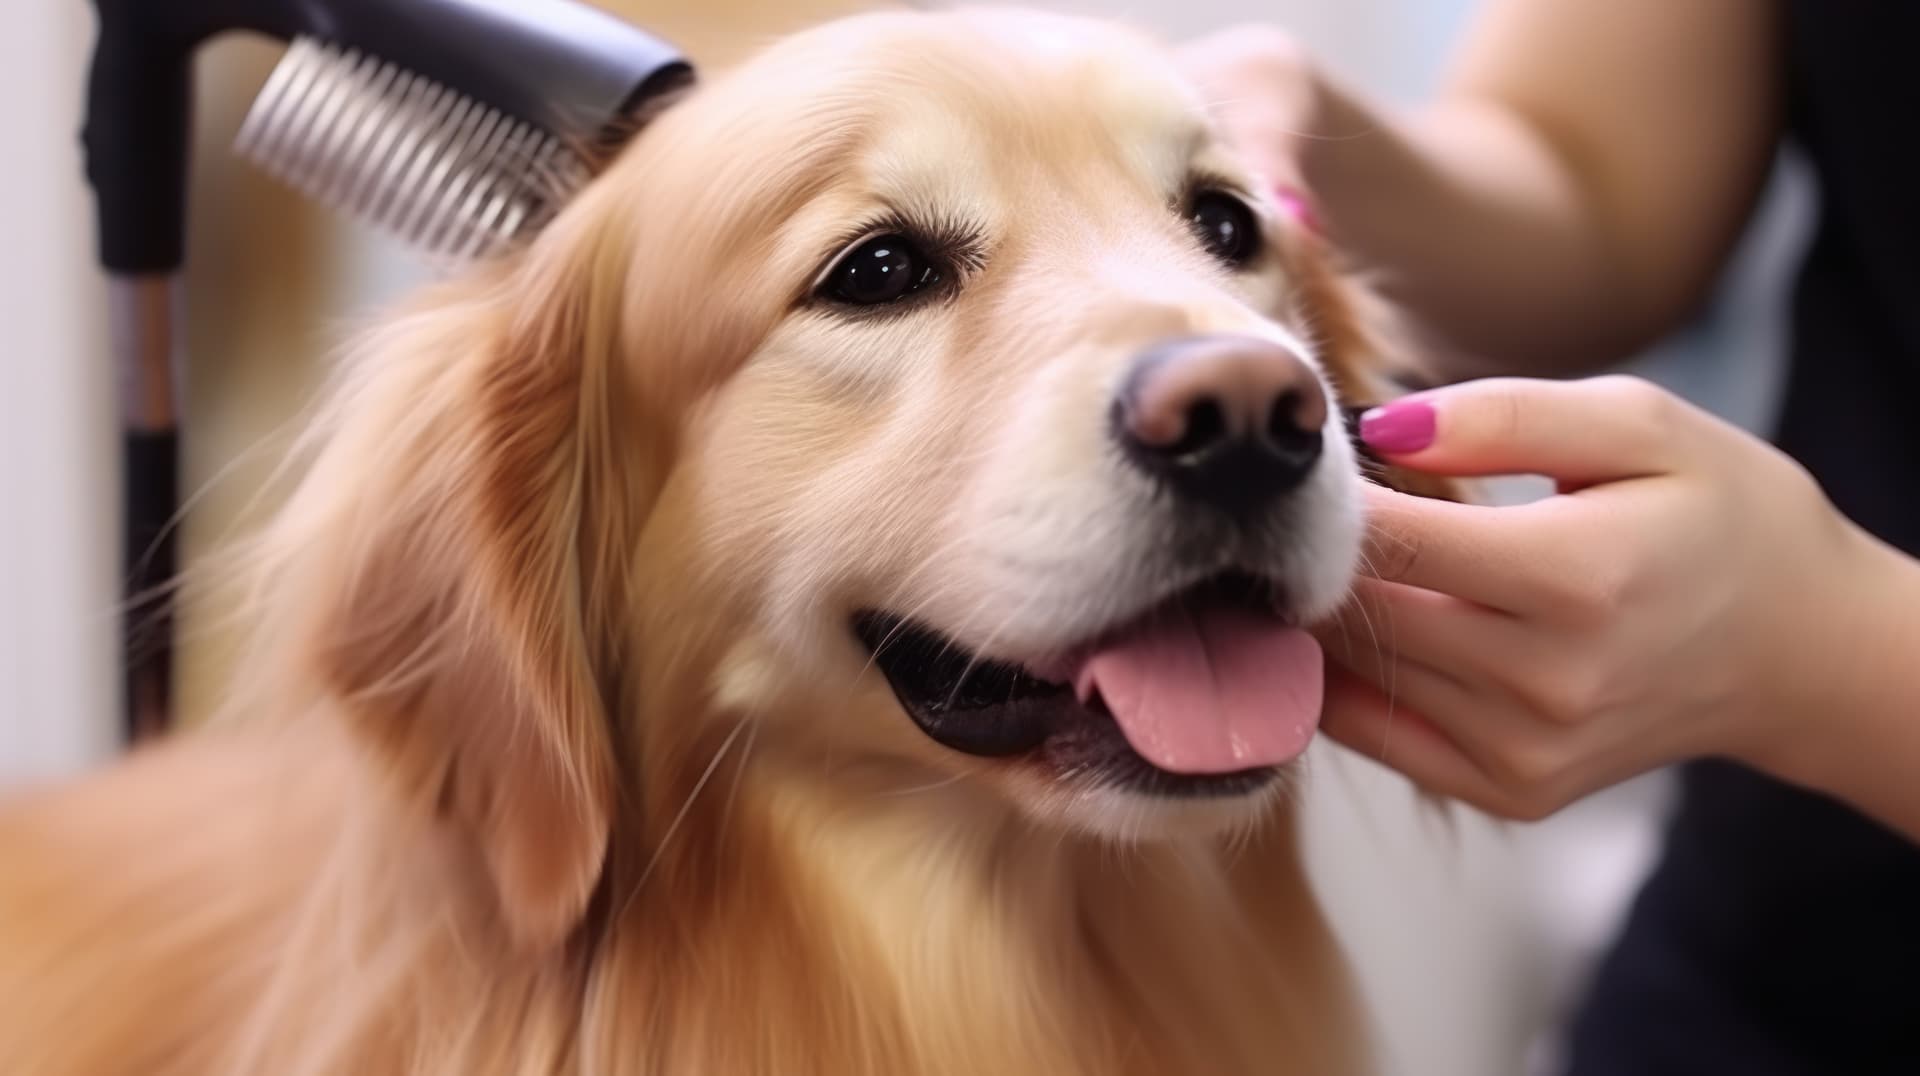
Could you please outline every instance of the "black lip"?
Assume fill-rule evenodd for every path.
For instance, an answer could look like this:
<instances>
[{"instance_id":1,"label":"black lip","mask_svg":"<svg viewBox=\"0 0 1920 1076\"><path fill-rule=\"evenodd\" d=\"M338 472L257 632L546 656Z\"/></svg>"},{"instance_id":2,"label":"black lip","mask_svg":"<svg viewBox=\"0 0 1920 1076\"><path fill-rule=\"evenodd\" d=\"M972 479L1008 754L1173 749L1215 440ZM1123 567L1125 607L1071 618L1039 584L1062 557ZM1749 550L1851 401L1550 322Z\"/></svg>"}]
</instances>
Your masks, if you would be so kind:
<instances>
[{"instance_id":1,"label":"black lip","mask_svg":"<svg viewBox=\"0 0 1920 1076\"><path fill-rule=\"evenodd\" d=\"M936 742L969 754L992 757L1015 755L1039 748L1067 709L1080 709L1070 686L1041 680L1009 663L981 659L932 629L891 614L865 611L854 618L854 630L915 722Z\"/></svg>"},{"instance_id":2,"label":"black lip","mask_svg":"<svg viewBox=\"0 0 1920 1076\"><path fill-rule=\"evenodd\" d=\"M1098 697L1082 704L1071 685L1040 679L1016 664L980 657L933 628L892 613L866 609L853 617L852 630L884 675L905 712L931 739L953 750L981 757L1033 756L1060 775L1081 777L1147 794L1175 797L1244 795L1265 785L1278 771L1272 767L1209 775L1176 774L1156 767L1134 751ZM1252 577L1229 572L1181 592L1172 600L1224 602L1272 610L1271 585Z\"/></svg>"}]
</instances>

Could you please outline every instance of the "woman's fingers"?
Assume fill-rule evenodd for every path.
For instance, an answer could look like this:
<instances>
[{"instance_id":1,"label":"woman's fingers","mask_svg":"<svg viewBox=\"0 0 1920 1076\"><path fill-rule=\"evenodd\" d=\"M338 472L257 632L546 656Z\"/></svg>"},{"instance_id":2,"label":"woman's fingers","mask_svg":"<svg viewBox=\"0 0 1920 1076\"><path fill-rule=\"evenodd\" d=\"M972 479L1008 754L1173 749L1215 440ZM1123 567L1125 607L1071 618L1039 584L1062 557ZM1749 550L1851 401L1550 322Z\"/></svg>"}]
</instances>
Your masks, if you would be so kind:
<instances>
[{"instance_id":1,"label":"woman's fingers","mask_svg":"<svg viewBox=\"0 0 1920 1076\"><path fill-rule=\"evenodd\" d=\"M1611 493L1635 479L1660 476L1702 444L1703 416L1657 387L1634 378L1612 377L1573 383L1494 378L1409 397L1370 412L1362 423L1362 437L1396 464L1439 474L1470 475L1532 473L1553 477L1564 490L1608 482ZM1368 490L1369 532L1364 569L1370 576L1458 596L1515 615L1561 616L1594 593L1612 593L1616 576L1638 564L1618 543L1643 537L1619 513L1627 509L1650 510L1646 497L1610 498L1605 506L1588 497L1556 498L1521 507L1493 508L1417 499L1376 488Z\"/></svg>"},{"instance_id":2,"label":"woman's fingers","mask_svg":"<svg viewBox=\"0 0 1920 1076\"><path fill-rule=\"evenodd\" d=\"M1335 640L1328 645L1336 675L1372 685L1391 706L1413 713L1447 737L1486 776L1498 782L1523 778L1554 758L1554 742L1566 738L1565 730L1543 725L1530 716L1527 705L1494 678L1477 670L1433 662L1390 646L1371 645L1365 637Z\"/></svg>"},{"instance_id":3,"label":"woman's fingers","mask_svg":"<svg viewBox=\"0 0 1920 1076\"><path fill-rule=\"evenodd\" d=\"M1455 679L1483 682L1495 679L1501 671L1533 660L1542 649L1538 636L1520 619L1441 592L1363 577L1355 582L1351 597L1338 616L1318 633L1329 655L1350 668L1365 670L1381 662L1405 661L1446 672Z\"/></svg>"},{"instance_id":4,"label":"woman's fingers","mask_svg":"<svg viewBox=\"0 0 1920 1076\"><path fill-rule=\"evenodd\" d=\"M1531 803L1505 790L1461 747L1432 722L1398 698L1390 699L1373 685L1339 669L1328 680L1323 731L1335 741L1408 777L1425 791L1468 803L1494 814L1514 818L1539 818L1550 812L1551 805Z\"/></svg>"},{"instance_id":5,"label":"woman's fingers","mask_svg":"<svg viewBox=\"0 0 1920 1076\"><path fill-rule=\"evenodd\" d=\"M1437 755L1450 760L1447 765L1460 767L1453 784L1478 770L1469 758L1435 725L1420 712L1382 691L1375 685L1343 669L1329 670L1321 731L1353 751L1406 773L1423 786L1428 785L1421 772L1433 768L1416 761L1410 770L1404 764L1408 758L1431 761ZM1444 788L1430 787L1430 791L1447 792Z\"/></svg>"},{"instance_id":6,"label":"woman's fingers","mask_svg":"<svg viewBox=\"0 0 1920 1076\"><path fill-rule=\"evenodd\" d=\"M1202 96L1209 114L1225 139L1272 185L1296 189L1302 186L1293 148L1300 138L1313 136L1314 103L1318 89L1317 66L1309 51L1289 34L1272 26L1253 24L1226 29L1179 47L1175 59Z\"/></svg>"},{"instance_id":7,"label":"woman's fingers","mask_svg":"<svg viewBox=\"0 0 1920 1076\"><path fill-rule=\"evenodd\" d=\"M1553 619L1585 600L1591 590L1605 591L1627 553L1620 546L1620 531L1595 531L1596 507L1564 497L1524 505L1501 507L1466 505L1417 497L1370 485L1365 491L1367 523L1361 568L1364 577L1449 595L1502 615Z\"/></svg>"},{"instance_id":8,"label":"woman's fingers","mask_svg":"<svg viewBox=\"0 0 1920 1076\"><path fill-rule=\"evenodd\" d=\"M1401 466L1446 475L1540 474L1558 480L1564 488L1666 473L1675 457L1672 440L1690 426L1691 408L1665 391L1635 377L1611 376L1575 382L1501 378L1470 382L1401 399L1369 412L1361 421L1361 437L1372 448Z\"/></svg>"},{"instance_id":9,"label":"woman's fingers","mask_svg":"<svg viewBox=\"0 0 1920 1076\"><path fill-rule=\"evenodd\" d=\"M1514 736L1513 720L1495 721L1492 711L1466 727L1476 733L1475 739L1456 734L1466 716L1446 701L1424 710L1416 697L1451 694L1445 691L1402 690L1389 696L1373 683L1343 669L1333 669L1327 680L1327 708L1320 727L1330 739L1401 773L1431 794L1446 795L1507 819L1540 820L1572 801L1569 780L1577 774L1563 763L1564 748L1537 730L1520 730L1531 736ZM1448 713L1448 720L1429 717L1430 713Z\"/></svg>"},{"instance_id":10,"label":"woman's fingers","mask_svg":"<svg viewBox=\"0 0 1920 1076\"><path fill-rule=\"evenodd\" d=\"M1361 570L1373 578L1449 594L1510 613L1531 608L1543 582L1560 569L1541 555L1541 544L1525 525L1526 516L1515 510L1466 505L1411 496L1372 485L1365 490L1368 525Z\"/></svg>"}]
</instances>

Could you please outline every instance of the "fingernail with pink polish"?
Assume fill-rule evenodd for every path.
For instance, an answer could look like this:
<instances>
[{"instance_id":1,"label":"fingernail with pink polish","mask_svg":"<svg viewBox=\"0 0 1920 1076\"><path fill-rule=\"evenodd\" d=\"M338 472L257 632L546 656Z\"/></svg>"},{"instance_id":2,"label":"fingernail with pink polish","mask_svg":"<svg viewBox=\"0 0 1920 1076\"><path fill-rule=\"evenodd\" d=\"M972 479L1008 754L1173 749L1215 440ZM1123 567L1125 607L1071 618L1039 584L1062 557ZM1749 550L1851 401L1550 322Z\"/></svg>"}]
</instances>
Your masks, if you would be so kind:
<instances>
[{"instance_id":1,"label":"fingernail with pink polish","mask_svg":"<svg viewBox=\"0 0 1920 1076\"><path fill-rule=\"evenodd\" d=\"M1359 424L1359 436L1371 448L1378 452L1391 455L1403 455L1422 451L1434 443L1436 432L1436 413L1431 403L1416 399L1406 399L1372 409L1362 415Z\"/></svg>"}]
</instances>

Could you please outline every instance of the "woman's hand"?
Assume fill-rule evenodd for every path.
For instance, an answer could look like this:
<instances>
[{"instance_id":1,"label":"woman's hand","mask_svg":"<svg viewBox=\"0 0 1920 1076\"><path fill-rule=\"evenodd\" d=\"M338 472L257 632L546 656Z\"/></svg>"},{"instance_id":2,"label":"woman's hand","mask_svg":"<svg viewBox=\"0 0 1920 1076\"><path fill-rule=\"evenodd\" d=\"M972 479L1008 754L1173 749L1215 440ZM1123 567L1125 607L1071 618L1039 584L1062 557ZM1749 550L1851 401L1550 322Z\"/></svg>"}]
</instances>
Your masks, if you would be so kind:
<instances>
[{"instance_id":1,"label":"woman's hand","mask_svg":"<svg viewBox=\"0 0 1920 1076\"><path fill-rule=\"evenodd\" d=\"M1307 189L1301 170L1301 149L1324 125L1331 92L1313 56L1283 30L1264 24L1250 24L1219 31L1180 46L1174 57L1188 80L1200 91L1223 138L1275 189L1283 192Z\"/></svg>"},{"instance_id":2,"label":"woman's hand","mask_svg":"<svg viewBox=\"0 0 1920 1076\"><path fill-rule=\"evenodd\" d=\"M1920 671L1920 568L1845 521L1800 467L1774 449L1641 380L1612 377L1572 383L1490 379L1408 398L1368 415L1361 434L1376 451L1401 466L1450 475L1544 474L1558 481L1559 495L1515 508L1429 502L1382 490L1372 493L1370 563L1353 604L1323 638L1334 663L1324 728L1334 738L1407 774L1426 788L1510 817L1539 818L1592 791L1670 762L1710 755L1732 756L1779 776L1835 792L1920 835Z\"/></svg>"}]
</instances>

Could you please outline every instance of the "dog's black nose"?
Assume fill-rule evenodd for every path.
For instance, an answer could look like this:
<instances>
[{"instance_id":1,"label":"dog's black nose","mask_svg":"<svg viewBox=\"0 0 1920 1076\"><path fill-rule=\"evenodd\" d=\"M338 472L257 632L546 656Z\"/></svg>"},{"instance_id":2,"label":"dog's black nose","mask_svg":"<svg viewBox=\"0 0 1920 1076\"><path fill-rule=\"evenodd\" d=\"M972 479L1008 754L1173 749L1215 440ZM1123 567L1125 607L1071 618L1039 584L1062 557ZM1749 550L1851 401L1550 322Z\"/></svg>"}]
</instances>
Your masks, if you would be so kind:
<instances>
[{"instance_id":1,"label":"dog's black nose","mask_svg":"<svg viewBox=\"0 0 1920 1076\"><path fill-rule=\"evenodd\" d=\"M1281 344L1248 336L1214 335L1171 339L1149 349L1137 359L1113 405L1113 432L1131 462L1168 484L1179 496L1242 516L1265 507L1306 480L1323 453L1322 429L1330 412L1327 395L1318 376L1305 360Z\"/></svg>"}]
</instances>

